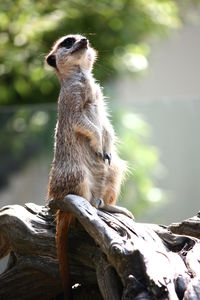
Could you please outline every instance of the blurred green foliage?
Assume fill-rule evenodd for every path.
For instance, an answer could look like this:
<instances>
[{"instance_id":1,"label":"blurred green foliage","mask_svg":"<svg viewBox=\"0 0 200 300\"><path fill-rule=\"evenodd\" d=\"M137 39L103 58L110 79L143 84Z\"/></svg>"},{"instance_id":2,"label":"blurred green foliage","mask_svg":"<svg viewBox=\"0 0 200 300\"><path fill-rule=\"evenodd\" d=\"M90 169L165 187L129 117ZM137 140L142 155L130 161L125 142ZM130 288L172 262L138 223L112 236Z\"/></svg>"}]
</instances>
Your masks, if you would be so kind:
<instances>
[{"instance_id":1,"label":"blurred green foliage","mask_svg":"<svg viewBox=\"0 0 200 300\"><path fill-rule=\"evenodd\" d=\"M36 1L28 0L7 0L0 2L0 69L1 83L0 104L21 104L49 102L55 102L58 94L58 82L51 72L47 72L48 67L44 67L44 57L48 52L52 44L59 37L71 33L82 33L89 37L90 40L99 53L99 58L95 67L95 77L101 81L101 82L112 78L119 72L123 72L128 70L132 72L140 70L146 67L147 63L146 58L149 52L148 44L144 41L151 35L162 35L167 32L171 28L179 26L178 10L174 1L168 0L96 0L92 1L88 0L59 0L55 1L51 0Z\"/></svg>"},{"instance_id":2,"label":"blurred green foliage","mask_svg":"<svg viewBox=\"0 0 200 300\"><path fill-rule=\"evenodd\" d=\"M37 106L23 106L20 108L13 107L10 109L5 108L0 110L0 156L1 160L0 177L0 189L8 183L9 176L14 172L22 169L26 162L38 155L44 155L52 158L53 150L53 136L57 117L56 110L56 105Z\"/></svg>"},{"instance_id":3,"label":"blurred green foliage","mask_svg":"<svg viewBox=\"0 0 200 300\"><path fill-rule=\"evenodd\" d=\"M129 111L119 109L113 115L113 121L120 141L118 147L121 157L127 161L129 169L126 178L125 183L122 188L121 197L126 206L133 211L135 215L141 215L148 206L163 200L165 196L162 190L155 186L155 180L160 178L162 174L163 168L159 160L159 153L157 148L149 144L149 139L151 135L151 130L148 124L143 120L141 116Z\"/></svg>"},{"instance_id":4,"label":"blurred green foliage","mask_svg":"<svg viewBox=\"0 0 200 300\"><path fill-rule=\"evenodd\" d=\"M0 155L2 159L0 171L0 188L5 185L11 172L21 169L25 162L41 152L52 157L53 147L53 134L56 121L56 104L42 106L42 103L56 102L59 90L59 84L54 73L44 62L44 58L53 43L58 37L71 33L81 33L87 36L100 55L94 69L95 77L103 84L119 74L130 72L134 73L145 70L149 64L147 59L149 52L148 38L154 36L161 36L169 32L170 28L178 27L180 23L176 2L169 0L96 0L92 1L86 0L45 0L41 1L23 0L7 0L0 2L0 74L1 78L0 103L0 139L1 143ZM127 180L122 192L123 204L132 209L134 204L134 214L140 213L152 201L159 201L162 197L162 192L154 185L154 178L158 175L159 163L159 156L157 150L144 141L149 137L149 127L140 117L130 112L119 110L113 107L112 111L113 123L121 142L119 146L121 156L129 162L130 169ZM29 104L38 104L33 107Z\"/></svg>"}]
</instances>

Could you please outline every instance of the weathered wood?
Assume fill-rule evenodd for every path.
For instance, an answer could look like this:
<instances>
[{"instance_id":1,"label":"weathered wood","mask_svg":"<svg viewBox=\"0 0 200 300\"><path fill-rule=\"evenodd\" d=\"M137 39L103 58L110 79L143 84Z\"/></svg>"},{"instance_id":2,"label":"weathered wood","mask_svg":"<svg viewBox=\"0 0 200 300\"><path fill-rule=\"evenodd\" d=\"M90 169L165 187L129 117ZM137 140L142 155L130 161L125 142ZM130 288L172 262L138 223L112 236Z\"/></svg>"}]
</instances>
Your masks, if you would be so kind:
<instances>
[{"instance_id":1,"label":"weathered wood","mask_svg":"<svg viewBox=\"0 0 200 300\"><path fill-rule=\"evenodd\" d=\"M70 231L69 239L70 271L72 282L74 299L99 299L114 300L121 299L125 300L138 299L169 299L174 300L179 299L190 300L200 299L200 242L197 238L173 233L169 230L176 230L180 227L179 233L184 234L183 227L173 224L169 227L138 223L124 215L110 213L95 209L83 198L73 195L68 195L64 200L50 203L51 209L57 209L68 210L74 213L78 221ZM56 257L55 236L55 218L50 208L28 203L24 207L16 205L4 207L0 211L0 259L10 252L8 267L0 276L0 299L53 299L62 293L58 264ZM199 237L199 215L192 219L192 230L187 222L187 235L192 232L193 236Z\"/></svg>"},{"instance_id":2,"label":"weathered wood","mask_svg":"<svg viewBox=\"0 0 200 300\"><path fill-rule=\"evenodd\" d=\"M195 216L193 217L178 223L172 223L169 227L170 230L174 233L178 234L182 234L196 237L196 238L200 239L200 212L198 212L197 216Z\"/></svg>"}]
</instances>

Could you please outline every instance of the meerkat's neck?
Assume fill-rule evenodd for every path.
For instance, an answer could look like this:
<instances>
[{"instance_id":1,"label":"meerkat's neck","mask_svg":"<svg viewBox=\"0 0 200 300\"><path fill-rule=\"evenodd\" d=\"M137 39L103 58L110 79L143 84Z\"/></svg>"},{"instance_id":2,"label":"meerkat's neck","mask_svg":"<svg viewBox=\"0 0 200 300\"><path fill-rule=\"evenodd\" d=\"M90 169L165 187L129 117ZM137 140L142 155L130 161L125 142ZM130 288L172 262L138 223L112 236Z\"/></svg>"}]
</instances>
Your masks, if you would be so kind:
<instances>
[{"instance_id":1,"label":"meerkat's neck","mask_svg":"<svg viewBox=\"0 0 200 300\"><path fill-rule=\"evenodd\" d=\"M70 68L66 74L58 74L58 77L60 81L61 85L62 86L71 81L94 81L93 75L91 71L88 70L77 65L78 66L72 66L74 67Z\"/></svg>"}]
</instances>

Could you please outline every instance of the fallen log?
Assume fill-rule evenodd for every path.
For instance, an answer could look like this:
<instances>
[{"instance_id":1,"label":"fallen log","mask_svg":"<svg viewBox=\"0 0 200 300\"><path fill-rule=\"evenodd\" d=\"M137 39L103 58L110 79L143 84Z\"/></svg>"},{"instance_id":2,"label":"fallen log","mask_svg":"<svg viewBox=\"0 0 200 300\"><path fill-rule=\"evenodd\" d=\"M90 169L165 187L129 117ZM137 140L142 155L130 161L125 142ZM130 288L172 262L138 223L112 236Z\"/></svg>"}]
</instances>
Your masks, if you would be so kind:
<instances>
[{"instance_id":1,"label":"fallen log","mask_svg":"<svg viewBox=\"0 0 200 300\"><path fill-rule=\"evenodd\" d=\"M112 214L105 211L95 209L89 202L82 198L74 195L68 195L62 200L50 203L50 207L39 206L29 202L24 207L17 205L3 207L0 211L0 259L9 254L8 268L0 276L0 299L10 300L27 299L62 299L62 290L56 253L55 238L55 213L56 209L68 210L74 213L78 221L71 229L69 237L70 274L72 281L74 299L97 299L115 300L148 299L193 300L200 299L200 242L199 237L200 221L199 214L193 218L178 224L172 224L168 227L159 225L138 223L122 214Z\"/></svg>"}]
</instances>

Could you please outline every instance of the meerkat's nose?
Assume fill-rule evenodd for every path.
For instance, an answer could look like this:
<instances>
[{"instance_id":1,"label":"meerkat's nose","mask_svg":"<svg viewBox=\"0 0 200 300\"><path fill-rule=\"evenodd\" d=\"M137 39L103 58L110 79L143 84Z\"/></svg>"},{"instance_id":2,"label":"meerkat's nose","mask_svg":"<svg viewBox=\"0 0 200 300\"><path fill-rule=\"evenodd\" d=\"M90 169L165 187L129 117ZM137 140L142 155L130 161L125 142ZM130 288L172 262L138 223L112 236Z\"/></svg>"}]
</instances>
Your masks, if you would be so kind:
<instances>
[{"instance_id":1,"label":"meerkat's nose","mask_svg":"<svg viewBox=\"0 0 200 300\"><path fill-rule=\"evenodd\" d=\"M88 42L89 41L85 38L82 38L80 41L80 43L84 46L86 46Z\"/></svg>"}]
</instances>

